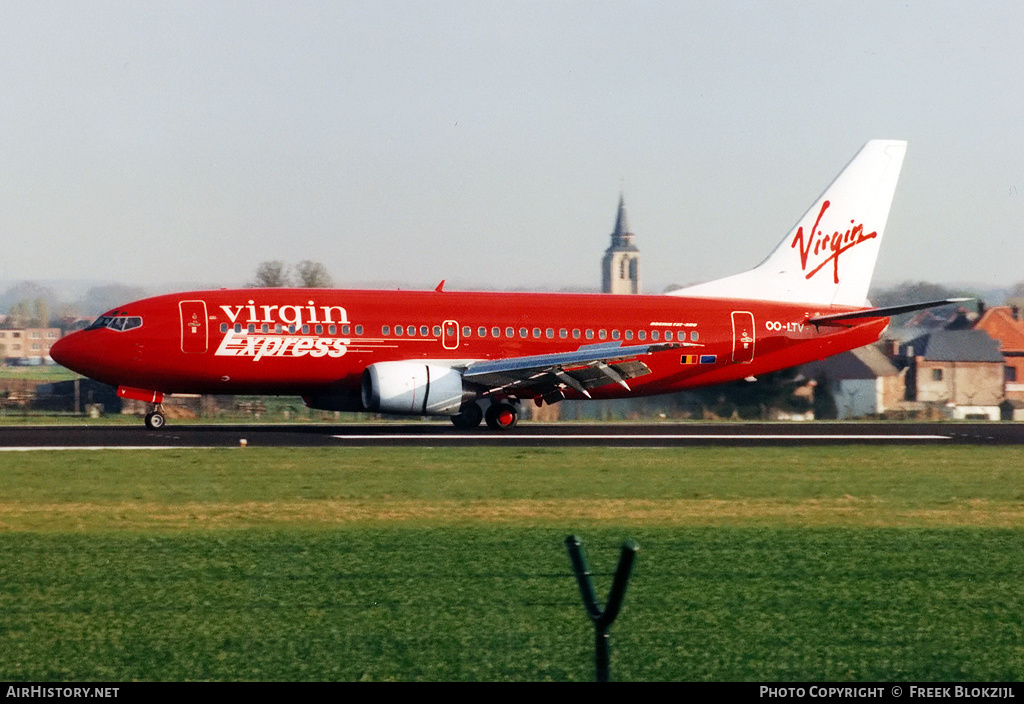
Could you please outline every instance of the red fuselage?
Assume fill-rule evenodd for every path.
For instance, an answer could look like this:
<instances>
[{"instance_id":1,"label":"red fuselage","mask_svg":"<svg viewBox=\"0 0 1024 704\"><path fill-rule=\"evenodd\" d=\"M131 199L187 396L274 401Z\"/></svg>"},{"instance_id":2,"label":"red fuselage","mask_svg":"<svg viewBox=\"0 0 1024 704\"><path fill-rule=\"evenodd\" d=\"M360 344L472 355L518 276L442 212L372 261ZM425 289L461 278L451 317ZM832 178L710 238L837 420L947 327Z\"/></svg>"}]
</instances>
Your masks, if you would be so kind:
<instances>
[{"instance_id":1,"label":"red fuselage","mask_svg":"<svg viewBox=\"0 0 1024 704\"><path fill-rule=\"evenodd\" d=\"M628 387L612 383L591 390L593 399L660 394L754 376L829 356L877 341L889 318L867 318L842 326L814 326L808 318L852 309L746 300L698 299L660 295L544 294L291 289L241 289L204 291L160 296L129 303L106 314L92 328L66 336L51 349L53 358L66 367L108 384L163 393L264 394L335 397L352 400L343 410L362 410L358 400L362 373L372 363L401 360L431 360L446 364L568 352L585 345L620 342L624 346L663 341L677 343L678 347L642 356L651 373L631 380ZM582 397L568 389L567 397Z\"/></svg>"}]
</instances>

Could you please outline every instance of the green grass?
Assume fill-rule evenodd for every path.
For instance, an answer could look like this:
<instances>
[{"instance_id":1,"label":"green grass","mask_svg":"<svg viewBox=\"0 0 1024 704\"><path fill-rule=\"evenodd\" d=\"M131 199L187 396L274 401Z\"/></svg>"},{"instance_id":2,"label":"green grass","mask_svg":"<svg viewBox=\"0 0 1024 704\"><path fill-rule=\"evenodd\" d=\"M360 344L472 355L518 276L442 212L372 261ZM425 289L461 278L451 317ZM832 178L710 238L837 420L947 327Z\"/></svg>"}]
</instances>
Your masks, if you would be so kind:
<instances>
[{"instance_id":1,"label":"green grass","mask_svg":"<svg viewBox=\"0 0 1024 704\"><path fill-rule=\"evenodd\" d=\"M623 611L612 629L612 679L719 681L1017 681L1024 673L1024 462L1017 448L842 448L802 449L575 450L279 449L0 453L0 681L246 680L592 680L593 630L585 616L563 543L568 533L581 536L600 598L606 595L622 541L633 538L641 545Z\"/></svg>"},{"instance_id":2,"label":"green grass","mask_svg":"<svg viewBox=\"0 0 1024 704\"><path fill-rule=\"evenodd\" d=\"M20 366L12 366L0 365L0 380L27 380L35 382L49 383L68 380L72 380L77 377L82 378L74 372L58 365Z\"/></svg>"}]
</instances>

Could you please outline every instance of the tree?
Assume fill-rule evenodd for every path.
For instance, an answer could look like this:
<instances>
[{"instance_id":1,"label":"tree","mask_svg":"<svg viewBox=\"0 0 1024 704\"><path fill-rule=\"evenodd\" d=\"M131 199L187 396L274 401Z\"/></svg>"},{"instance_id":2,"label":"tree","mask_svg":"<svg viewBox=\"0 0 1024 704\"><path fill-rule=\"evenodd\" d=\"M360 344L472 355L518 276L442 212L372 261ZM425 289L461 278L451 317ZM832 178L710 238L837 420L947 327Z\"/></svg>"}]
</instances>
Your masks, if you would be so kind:
<instances>
[{"instance_id":1,"label":"tree","mask_svg":"<svg viewBox=\"0 0 1024 704\"><path fill-rule=\"evenodd\" d=\"M911 282L907 281L889 289L873 290L870 297L875 306L892 306L962 296L963 293L940 285L927 282Z\"/></svg>"},{"instance_id":2,"label":"tree","mask_svg":"<svg viewBox=\"0 0 1024 704\"><path fill-rule=\"evenodd\" d=\"M262 262L257 269L255 281L248 284L248 287L263 288L277 288L295 285L306 288L329 288L333 286L332 280L323 264L308 260L301 261L295 268L295 280L293 280L289 268L284 262L277 260Z\"/></svg>"},{"instance_id":3,"label":"tree","mask_svg":"<svg viewBox=\"0 0 1024 704\"><path fill-rule=\"evenodd\" d=\"M925 302L932 300L961 297L970 297L981 301L981 297L964 290L951 289L941 285L927 282L911 282L907 281L889 289L881 289L873 290L870 294L870 298L873 305L882 307ZM930 309L930 313L935 316L949 318L953 316L957 310L965 306L973 306L973 303L959 303ZM919 312L911 312L891 317L893 325L898 327L906 324L908 320L917 316Z\"/></svg>"},{"instance_id":4,"label":"tree","mask_svg":"<svg viewBox=\"0 0 1024 704\"><path fill-rule=\"evenodd\" d=\"M823 371L816 379L816 384L814 388L813 401L813 407L816 420L833 420L838 418L838 409L833 395L830 389L829 379Z\"/></svg>"},{"instance_id":5,"label":"tree","mask_svg":"<svg viewBox=\"0 0 1024 704\"><path fill-rule=\"evenodd\" d=\"M301 286L307 288L332 288L333 282L324 265L318 262L314 262L309 260L304 260L297 265L296 269L299 280Z\"/></svg>"},{"instance_id":6,"label":"tree","mask_svg":"<svg viewBox=\"0 0 1024 704\"><path fill-rule=\"evenodd\" d=\"M7 322L8 326L12 328L19 328L26 327L30 320L31 315L28 302L24 300L20 300L12 305L9 310L9 314Z\"/></svg>"},{"instance_id":7,"label":"tree","mask_svg":"<svg viewBox=\"0 0 1024 704\"><path fill-rule=\"evenodd\" d=\"M286 287L290 285L288 270L286 265L282 262L278 260L264 261L258 266L254 282L248 284L248 287L257 288L273 288Z\"/></svg>"},{"instance_id":8,"label":"tree","mask_svg":"<svg viewBox=\"0 0 1024 704\"><path fill-rule=\"evenodd\" d=\"M35 315L34 321L38 327L48 327L51 319L49 302L43 297L37 297L33 303L33 307Z\"/></svg>"},{"instance_id":9,"label":"tree","mask_svg":"<svg viewBox=\"0 0 1024 704\"><path fill-rule=\"evenodd\" d=\"M125 303L143 298L147 295L147 289L120 284L110 284L90 288L82 299L74 304L74 308L80 311L82 315L99 315Z\"/></svg>"}]
</instances>

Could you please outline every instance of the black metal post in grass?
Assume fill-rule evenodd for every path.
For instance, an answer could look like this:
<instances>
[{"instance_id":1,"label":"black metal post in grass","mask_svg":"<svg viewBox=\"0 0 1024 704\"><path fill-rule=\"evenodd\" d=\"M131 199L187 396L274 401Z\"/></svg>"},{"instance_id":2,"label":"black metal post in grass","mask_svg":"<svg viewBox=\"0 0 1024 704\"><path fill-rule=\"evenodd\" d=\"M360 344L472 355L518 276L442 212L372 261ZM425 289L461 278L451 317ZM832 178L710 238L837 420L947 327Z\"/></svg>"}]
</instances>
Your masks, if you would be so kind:
<instances>
[{"instance_id":1,"label":"black metal post in grass","mask_svg":"<svg viewBox=\"0 0 1024 704\"><path fill-rule=\"evenodd\" d=\"M579 587L585 610L595 626L595 655L596 677L598 682L609 682L610 640L608 630L620 611L636 553L640 547L632 540L624 543L607 602L603 611L598 606L589 570L586 564L579 539L572 534L566 538L565 543Z\"/></svg>"}]
</instances>

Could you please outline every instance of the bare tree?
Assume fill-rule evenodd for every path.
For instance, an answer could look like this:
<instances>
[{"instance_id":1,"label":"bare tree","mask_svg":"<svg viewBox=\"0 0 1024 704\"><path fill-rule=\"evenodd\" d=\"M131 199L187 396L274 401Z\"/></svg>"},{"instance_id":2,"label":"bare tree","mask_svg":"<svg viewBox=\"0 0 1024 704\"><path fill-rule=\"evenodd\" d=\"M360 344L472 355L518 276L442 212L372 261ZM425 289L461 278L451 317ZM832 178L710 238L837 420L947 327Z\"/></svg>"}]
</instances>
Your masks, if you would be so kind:
<instances>
[{"instance_id":1,"label":"bare tree","mask_svg":"<svg viewBox=\"0 0 1024 704\"><path fill-rule=\"evenodd\" d=\"M296 266L297 275L301 286L307 288L332 288L333 282L324 265L318 262L314 262L309 260L304 260Z\"/></svg>"},{"instance_id":2,"label":"bare tree","mask_svg":"<svg viewBox=\"0 0 1024 704\"><path fill-rule=\"evenodd\" d=\"M290 285L288 270L286 265L282 262L278 260L262 262L257 269L255 281L248 284L248 287L259 288L271 288L286 287Z\"/></svg>"}]
</instances>

